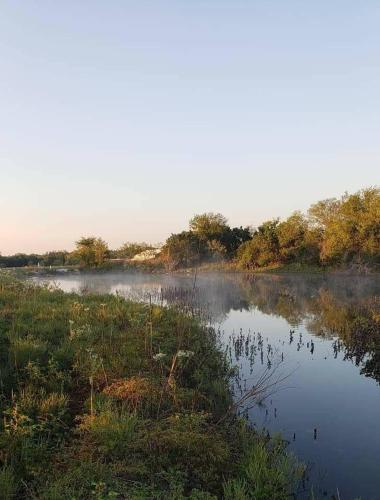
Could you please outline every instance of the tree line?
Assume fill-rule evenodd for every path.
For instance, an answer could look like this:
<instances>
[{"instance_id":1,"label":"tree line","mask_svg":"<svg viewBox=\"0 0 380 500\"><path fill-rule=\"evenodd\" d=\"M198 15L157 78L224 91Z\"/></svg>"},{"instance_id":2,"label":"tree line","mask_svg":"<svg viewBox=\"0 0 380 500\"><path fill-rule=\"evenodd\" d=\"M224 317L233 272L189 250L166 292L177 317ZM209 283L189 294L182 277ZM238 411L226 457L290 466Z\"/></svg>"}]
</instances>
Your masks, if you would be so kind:
<instances>
[{"instance_id":1,"label":"tree line","mask_svg":"<svg viewBox=\"0 0 380 500\"><path fill-rule=\"evenodd\" d=\"M115 250L110 249L107 243L101 237L88 236L79 238L75 243L75 249L71 252L64 250L47 252L43 254L32 254L18 253L14 255L6 256L0 255L0 267L9 268L17 267L38 266L47 267L52 266L56 267L61 266L80 265L88 267L98 267L103 265L111 259L128 259L132 258L137 254L149 249L153 248L152 245L144 242L139 243L135 242L126 242L119 248Z\"/></svg>"},{"instance_id":2,"label":"tree line","mask_svg":"<svg viewBox=\"0 0 380 500\"><path fill-rule=\"evenodd\" d=\"M380 265L380 188L371 187L352 194L345 193L341 198L331 198L312 204L306 214L296 211L284 220L276 218L264 222L256 228L248 227L230 227L226 218L221 214L212 212L196 215L190 220L188 229L169 237L162 248L161 254L156 258L156 263L170 270L192 267L211 262L228 262L237 267L246 270L293 264L318 266L361 265ZM90 236L81 238L77 241L74 252L54 251L39 255L18 254L11 256L0 256L0 267L83 265L87 267L100 267L111 259L130 259L153 246L147 243L126 243L116 250L111 250L102 238Z\"/></svg>"},{"instance_id":3,"label":"tree line","mask_svg":"<svg viewBox=\"0 0 380 500\"><path fill-rule=\"evenodd\" d=\"M162 257L169 268L173 269L192 266L208 261L223 260L231 261L238 267L244 269L254 269L272 266L293 264L325 266L350 265L380 265L380 188L372 187L350 194L346 193L339 199L333 198L320 201L312 205L306 214L296 211L283 221L277 218L266 221L256 228L242 227L231 228L222 214L208 213L196 216L190 221L188 230L170 236L163 248Z\"/></svg>"}]
</instances>

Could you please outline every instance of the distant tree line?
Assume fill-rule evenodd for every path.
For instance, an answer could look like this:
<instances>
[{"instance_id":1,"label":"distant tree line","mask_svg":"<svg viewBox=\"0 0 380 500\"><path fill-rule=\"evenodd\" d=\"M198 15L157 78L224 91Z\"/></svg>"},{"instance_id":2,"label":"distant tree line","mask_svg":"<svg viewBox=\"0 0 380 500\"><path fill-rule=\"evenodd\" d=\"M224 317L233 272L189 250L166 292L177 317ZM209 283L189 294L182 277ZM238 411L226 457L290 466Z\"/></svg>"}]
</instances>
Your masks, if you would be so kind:
<instances>
[{"instance_id":1,"label":"distant tree line","mask_svg":"<svg viewBox=\"0 0 380 500\"><path fill-rule=\"evenodd\" d=\"M188 230L172 235L168 238L156 260L171 270L197 266L204 263L215 262L229 262L242 269L253 269L292 264L326 266L353 265L380 265L380 188L372 187L350 194L345 194L339 199L333 198L320 201L310 207L306 215L297 211L282 221L278 218L266 221L256 228L244 227L230 227L226 218L220 213L207 213L196 215L190 220ZM147 243L126 243L116 250L110 250L107 243L100 237L89 236L78 239L74 252L60 251L52 251L42 255L32 254L18 254L11 256L0 256L0 267L83 265L87 267L100 267L111 259L130 259L153 246Z\"/></svg>"},{"instance_id":2,"label":"distant tree line","mask_svg":"<svg viewBox=\"0 0 380 500\"><path fill-rule=\"evenodd\" d=\"M73 257L72 253L65 251L52 251L41 255L37 254L29 254L19 253L9 256L4 256L0 255L0 267L16 267L35 266L39 265L44 266L60 266L78 263L78 259Z\"/></svg>"},{"instance_id":3,"label":"distant tree line","mask_svg":"<svg viewBox=\"0 0 380 500\"><path fill-rule=\"evenodd\" d=\"M7 268L33 266L52 267L72 265L81 265L87 267L98 267L103 265L110 259L131 259L137 254L149 249L154 248L150 244L143 242L142 243L130 242L125 243L118 249L114 250L110 250L107 243L101 238L92 236L81 237L76 243L75 241L75 248L73 252L63 251L52 251L42 254L28 254L20 253L8 256L2 256L0 253L0 267Z\"/></svg>"}]
</instances>

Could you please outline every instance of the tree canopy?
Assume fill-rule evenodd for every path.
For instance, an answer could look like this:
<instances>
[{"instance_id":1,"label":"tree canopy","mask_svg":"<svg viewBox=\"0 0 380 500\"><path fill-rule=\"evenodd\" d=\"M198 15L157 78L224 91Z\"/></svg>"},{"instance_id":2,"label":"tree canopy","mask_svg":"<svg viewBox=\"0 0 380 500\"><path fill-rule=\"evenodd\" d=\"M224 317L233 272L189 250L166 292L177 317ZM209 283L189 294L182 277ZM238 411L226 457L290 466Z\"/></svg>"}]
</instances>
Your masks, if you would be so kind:
<instances>
[{"instance_id":1,"label":"tree canopy","mask_svg":"<svg viewBox=\"0 0 380 500\"><path fill-rule=\"evenodd\" d=\"M190 230L198 234L207 238L222 233L228 227L227 220L222 214L218 213L208 212L210 213L205 213L194 216L189 222L189 226Z\"/></svg>"},{"instance_id":2,"label":"tree canopy","mask_svg":"<svg viewBox=\"0 0 380 500\"><path fill-rule=\"evenodd\" d=\"M82 264L89 267L98 266L103 264L109 255L109 251L107 243L103 239L90 236L92 237L83 237L79 239L76 243L76 250L75 252L79 258Z\"/></svg>"},{"instance_id":3,"label":"tree canopy","mask_svg":"<svg viewBox=\"0 0 380 500\"><path fill-rule=\"evenodd\" d=\"M295 262L322 265L357 264L378 264L380 260L380 188L368 188L351 195L346 193L339 199L328 199L320 201L310 207L307 217L298 211L283 221L274 220L263 223L254 233L251 241L243 244L238 250L238 260L241 266L246 268L267 266L273 264L285 264Z\"/></svg>"}]
</instances>

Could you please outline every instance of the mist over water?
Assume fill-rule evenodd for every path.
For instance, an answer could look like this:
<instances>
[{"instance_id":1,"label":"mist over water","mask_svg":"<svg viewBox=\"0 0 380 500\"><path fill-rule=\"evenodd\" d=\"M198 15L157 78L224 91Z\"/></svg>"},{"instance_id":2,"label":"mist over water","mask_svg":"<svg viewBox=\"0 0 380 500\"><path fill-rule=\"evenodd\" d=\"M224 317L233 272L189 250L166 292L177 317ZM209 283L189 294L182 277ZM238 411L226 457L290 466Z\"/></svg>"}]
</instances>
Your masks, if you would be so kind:
<instances>
[{"instance_id":1,"label":"mist over water","mask_svg":"<svg viewBox=\"0 0 380 500\"><path fill-rule=\"evenodd\" d=\"M236 399L253 385L266 370L284 378L266 399L256 405L246 404L238 410L253 425L270 433L281 432L297 455L310 466L305 483L306 491L313 482L321 486L314 493L332 495L339 489L340 498L379 499L380 493L380 282L377 277L357 277L306 275L268 275L250 276L242 274L178 275L155 275L109 272L105 273L67 273L49 278L35 278L55 283L66 292L72 290L88 293L117 293L136 300L152 300L158 303L188 307L218 330L221 345L232 365L239 367L233 385Z\"/></svg>"}]
</instances>

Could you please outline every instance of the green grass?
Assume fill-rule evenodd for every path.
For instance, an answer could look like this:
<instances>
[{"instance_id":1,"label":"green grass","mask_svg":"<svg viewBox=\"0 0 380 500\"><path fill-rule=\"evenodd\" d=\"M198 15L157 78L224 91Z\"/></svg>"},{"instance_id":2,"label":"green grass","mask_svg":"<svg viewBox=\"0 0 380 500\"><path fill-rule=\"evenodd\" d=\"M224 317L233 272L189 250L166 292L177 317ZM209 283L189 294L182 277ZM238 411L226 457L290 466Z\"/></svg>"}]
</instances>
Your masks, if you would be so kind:
<instances>
[{"instance_id":1,"label":"green grass","mask_svg":"<svg viewBox=\"0 0 380 500\"><path fill-rule=\"evenodd\" d=\"M294 491L303 469L286 452L285 448L257 435L236 419L223 419L231 402L229 387L230 367L217 347L213 330L204 327L196 320L172 309L128 302L118 296L66 294L60 291L16 280L4 272L0 277L0 497L6 499L18 498L49 499L96 499L116 498L209 499L234 497L247 499L284 498Z\"/></svg>"}]
</instances>

